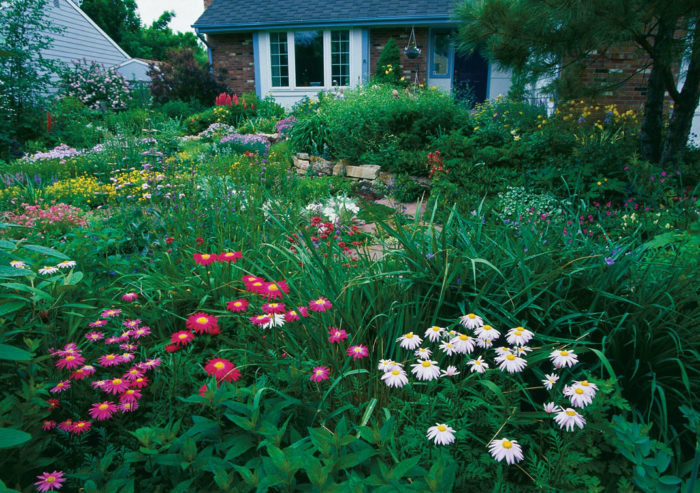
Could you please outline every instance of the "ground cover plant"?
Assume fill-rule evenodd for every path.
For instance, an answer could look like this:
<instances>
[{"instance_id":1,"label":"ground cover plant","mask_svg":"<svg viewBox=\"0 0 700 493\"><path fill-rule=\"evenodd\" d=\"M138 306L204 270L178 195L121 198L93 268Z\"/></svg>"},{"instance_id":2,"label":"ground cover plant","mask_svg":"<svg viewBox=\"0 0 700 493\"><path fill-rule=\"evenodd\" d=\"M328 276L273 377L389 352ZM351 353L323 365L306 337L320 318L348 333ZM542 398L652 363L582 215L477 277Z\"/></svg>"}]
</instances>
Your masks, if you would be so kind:
<instances>
[{"instance_id":1,"label":"ground cover plant","mask_svg":"<svg viewBox=\"0 0 700 493\"><path fill-rule=\"evenodd\" d=\"M78 145L52 142L2 166L0 185L0 323L0 480L7 491L462 491L486 487L496 491L694 491L697 476L699 345L697 157L690 148L684 162L662 169L635 156L636 115L572 102L549 115L541 108L501 98L469 110L438 91L371 86L302 103L286 115L270 101L225 92L187 118L173 105L174 119L154 107L100 118L100 128ZM418 195L410 175L430 179L425 208L413 218L352 193L359 187L340 176L299 175L290 165L293 151L374 163L400 173L387 191L397 199ZM93 113L73 100L64 104L71 110L91 121ZM63 126L62 135L80 135L79 129Z\"/></svg>"}]
</instances>

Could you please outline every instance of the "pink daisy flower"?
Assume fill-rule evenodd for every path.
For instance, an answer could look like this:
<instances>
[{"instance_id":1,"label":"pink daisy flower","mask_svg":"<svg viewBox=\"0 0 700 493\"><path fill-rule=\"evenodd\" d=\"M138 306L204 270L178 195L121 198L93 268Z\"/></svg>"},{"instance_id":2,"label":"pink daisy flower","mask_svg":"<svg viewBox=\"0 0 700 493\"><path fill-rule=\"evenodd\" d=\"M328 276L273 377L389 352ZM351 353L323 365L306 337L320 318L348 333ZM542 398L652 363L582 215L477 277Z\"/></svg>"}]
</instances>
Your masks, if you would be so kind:
<instances>
[{"instance_id":1,"label":"pink daisy flower","mask_svg":"<svg viewBox=\"0 0 700 493\"><path fill-rule=\"evenodd\" d=\"M319 297L318 299L313 300L309 302L309 308L311 311L322 312L329 310L332 306L329 300L323 297Z\"/></svg>"},{"instance_id":2,"label":"pink daisy flower","mask_svg":"<svg viewBox=\"0 0 700 493\"><path fill-rule=\"evenodd\" d=\"M297 310L301 316L305 318L310 316L310 314L308 308L305 306L301 306L303 307L297 307Z\"/></svg>"},{"instance_id":3,"label":"pink daisy flower","mask_svg":"<svg viewBox=\"0 0 700 493\"><path fill-rule=\"evenodd\" d=\"M70 381L68 380L64 380L66 381L61 381L54 387L50 389L51 394L52 393L59 393L64 391L70 388Z\"/></svg>"},{"instance_id":4,"label":"pink daisy flower","mask_svg":"<svg viewBox=\"0 0 700 493\"><path fill-rule=\"evenodd\" d=\"M52 410L60 408L60 402L58 399L52 398L53 399L49 399L46 401L48 405L50 410Z\"/></svg>"},{"instance_id":5,"label":"pink daisy flower","mask_svg":"<svg viewBox=\"0 0 700 493\"><path fill-rule=\"evenodd\" d=\"M138 348L138 344L128 343L123 343L125 344L120 344L120 349L121 349L128 352L132 352L137 350Z\"/></svg>"},{"instance_id":6,"label":"pink daisy flower","mask_svg":"<svg viewBox=\"0 0 700 493\"><path fill-rule=\"evenodd\" d=\"M83 370L86 375L90 375L94 374L96 370L94 366L92 365L84 365L81 369Z\"/></svg>"},{"instance_id":7,"label":"pink daisy flower","mask_svg":"<svg viewBox=\"0 0 700 493\"><path fill-rule=\"evenodd\" d=\"M281 314L285 312L285 306L284 304L272 302L262 305L262 311L268 314Z\"/></svg>"},{"instance_id":8,"label":"pink daisy flower","mask_svg":"<svg viewBox=\"0 0 700 493\"><path fill-rule=\"evenodd\" d=\"M278 298L282 298L284 294L289 294L289 287L285 281L279 281L277 282L273 282L265 283L261 292L264 297L269 299L274 300Z\"/></svg>"},{"instance_id":9,"label":"pink daisy flower","mask_svg":"<svg viewBox=\"0 0 700 493\"><path fill-rule=\"evenodd\" d=\"M264 279L261 278L256 276L248 275L247 276L243 276L242 280L243 282L246 286L249 284L256 282L264 282Z\"/></svg>"},{"instance_id":10,"label":"pink daisy flower","mask_svg":"<svg viewBox=\"0 0 700 493\"><path fill-rule=\"evenodd\" d=\"M171 343L175 344L179 346L185 346L189 344L194 338L194 334L189 331L179 331L172 334L171 337Z\"/></svg>"},{"instance_id":11,"label":"pink daisy flower","mask_svg":"<svg viewBox=\"0 0 700 493\"><path fill-rule=\"evenodd\" d=\"M71 428L71 432L78 435L90 431L92 424L90 421L81 420L81 421L74 422Z\"/></svg>"},{"instance_id":12,"label":"pink daisy flower","mask_svg":"<svg viewBox=\"0 0 700 493\"><path fill-rule=\"evenodd\" d=\"M74 343L70 343L65 346L63 350L57 351L52 355L62 357L71 356L79 356L81 353L81 351L77 349L76 345Z\"/></svg>"},{"instance_id":13,"label":"pink daisy flower","mask_svg":"<svg viewBox=\"0 0 700 493\"><path fill-rule=\"evenodd\" d=\"M136 367L133 367L127 371L123 376L122 378L128 381L132 382L138 378L143 377L144 373L141 369Z\"/></svg>"},{"instance_id":14,"label":"pink daisy flower","mask_svg":"<svg viewBox=\"0 0 700 493\"><path fill-rule=\"evenodd\" d=\"M342 329L338 329L333 327L329 327L329 334L328 341L331 343L339 343L342 341L347 339L348 335L346 331Z\"/></svg>"},{"instance_id":15,"label":"pink daisy flower","mask_svg":"<svg viewBox=\"0 0 700 493\"><path fill-rule=\"evenodd\" d=\"M136 410L138 407L138 402L121 402L118 407L119 411L122 413L132 412Z\"/></svg>"},{"instance_id":16,"label":"pink daisy flower","mask_svg":"<svg viewBox=\"0 0 700 493\"><path fill-rule=\"evenodd\" d=\"M348 356L352 356L354 360L363 358L368 356L369 352L367 347L363 345L356 345L354 346L350 346L347 350Z\"/></svg>"},{"instance_id":17,"label":"pink daisy flower","mask_svg":"<svg viewBox=\"0 0 700 493\"><path fill-rule=\"evenodd\" d=\"M110 337L105 340L105 344L109 345L112 344L116 344L121 342L120 337Z\"/></svg>"},{"instance_id":18,"label":"pink daisy flower","mask_svg":"<svg viewBox=\"0 0 700 493\"><path fill-rule=\"evenodd\" d=\"M104 336L103 332L94 331L86 334L85 333L85 338L91 341L97 341L103 338Z\"/></svg>"},{"instance_id":19,"label":"pink daisy flower","mask_svg":"<svg viewBox=\"0 0 700 493\"><path fill-rule=\"evenodd\" d=\"M151 330L150 327L146 326L141 326L130 331L131 336L137 339L144 336L149 335L151 334Z\"/></svg>"},{"instance_id":20,"label":"pink daisy flower","mask_svg":"<svg viewBox=\"0 0 700 493\"><path fill-rule=\"evenodd\" d=\"M296 321L300 320L300 317L298 313L294 310L290 310L285 313L285 320L288 322Z\"/></svg>"},{"instance_id":21,"label":"pink daisy flower","mask_svg":"<svg viewBox=\"0 0 700 493\"><path fill-rule=\"evenodd\" d=\"M140 399L142 395L140 391L136 389L128 389L119 395L120 402L135 402Z\"/></svg>"},{"instance_id":22,"label":"pink daisy flower","mask_svg":"<svg viewBox=\"0 0 700 493\"><path fill-rule=\"evenodd\" d=\"M122 295L121 299L126 302L130 302L134 301L138 298L138 294L135 292L129 292Z\"/></svg>"},{"instance_id":23,"label":"pink daisy flower","mask_svg":"<svg viewBox=\"0 0 700 493\"><path fill-rule=\"evenodd\" d=\"M271 320L271 318L267 315L259 315L251 317L250 316L250 321L255 325L261 326L262 325L268 324Z\"/></svg>"},{"instance_id":24,"label":"pink daisy flower","mask_svg":"<svg viewBox=\"0 0 700 493\"><path fill-rule=\"evenodd\" d=\"M50 473L45 472L38 476L39 481L35 482L34 484L39 492L54 491L62 488L63 484L66 480L62 471L54 471Z\"/></svg>"},{"instance_id":25,"label":"pink daisy flower","mask_svg":"<svg viewBox=\"0 0 700 493\"><path fill-rule=\"evenodd\" d=\"M242 252L236 251L232 252L225 252L218 255L218 261L223 262L234 263L238 261L238 260L242 258Z\"/></svg>"},{"instance_id":26,"label":"pink daisy flower","mask_svg":"<svg viewBox=\"0 0 700 493\"><path fill-rule=\"evenodd\" d=\"M129 388L129 384L126 380L119 378L113 378L115 379L108 380L104 387L107 392L115 395L121 393Z\"/></svg>"},{"instance_id":27,"label":"pink daisy flower","mask_svg":"<svg viewBox=\"0 0 700 493\"><path fill-rule=\"evenodd\" d=\"M217 255L205 253L206 254L199 254L195 253L193 256L195 263L200 265L207 266L212 264L218 260Z\"/></svg>"},{"instance_id":28,"label":"pink daisy flower","mask_svg":"<svg viewBox=\"0 0 700 493\"><path fill-rule=\"evenodd\" d=\"M101 421L112 418L113 413L117 410L117 406L113 402L109 401L102 402L93 404L89 411L90 416L94 419Z\"/></svg>"},{"instance_id":29,"label":"pink daisy flower","mask_svg":"<svg viewBox=\"0 0 700 493\"><path fill-rule=\"evenodd\" d=\"M85 361L84 357L80 355L70 355L58 360L55 365L58 369L64 369L73 370L83 365Z\"/></svg>"},{"instance_id":30,"label":"pink daisy flower","mask_svg":"<svg viewBox=\"0 0 700 493\"><path fill-rule=\"evenodd\" d=\"M108 323L107 320L102 319L98 319L98 320L91 322L88 324L90 327L97 328L105 326Z\"/></svg>"},{"instance_id":31,"label":"pink daisy flower","mask_svg":"<svg viewBox=\"0 0 700 493\"><path fill-rule=\"evenodd\" d=\"M141 376L134 378L131 382L131 387L135 388L140 389L147 386L149 382L148 378L145 376Z\"/></svg>"},{"instance_id":32,"label":"pink daisy flower","mask_svg":"<svg viewBox=\"0 0 700 493\"><path fill-rule=\"evenodd\" d=\"M61 422L57 424L57 428L67 433L71 431L72 427L72 423L73 423L71 419L65 419L67 420Z\"/></svg>"},{"instance_id":33,"label":"pink daisy flower","mask_svg":"<svg viewBox=\"0 0 700 493\"><path fill-rule=\"evenodd\" d=\"M139 363L137 366L140 368L148 370L160 366L161 362L160 358L153 358L155 359L150 359L145 362Z\"/></svg>"},{"instance_id":34,"label":"pink daisy flower","mask_svg":"<svg viewBox=\"0 0 700 493\"><path fill-rule=\"evenodd\" d=\"M186 327L191 330L194 330L196 333L201 334L207 333L213 335L219 334L220 330L216 316L201 312L197 312L186 319Z\"/></svg>"},{"instance_id":35,"label":"pink daisy flower","mask_svg":"<svg viewBox=\"0 0 700 493\"><path fill-rule=\"evenodd\" d=\"M101 317L106 318L115 317L121 314L122 310L120 309L107 309L100 314Z\"/></svg>"},{"instance_id":36,"label":"pink daisy flower","mask_svg":"<svg viewBox=\"0 0 700 493\"><path fill-rule=\"evenodd\" d=\"M216 358L209 361L205 366L205 371L210 375L214 376L218 382L225 381L238 381L241 377L241 372L237 369L233 363L225 359L220 358Z\"/></svg>"},{"instance_id":37,"label":"pink daisy flower","mask_svg":"<svg viewBox=\"0 0 700 493\"><path fill-rule=\"evenodd\" d=\"M121 363L128 362L132 361L135 357L133 353L127 352L125 352L120 355L121 359Z\"/></svg>"},{"instance_id":38,"label":"pink daisy flower","mask_svg":"<svg viewBox=\"0 0 700 493\"><path fill-rule=\"evenodd\" d=\"M328 367L321 366L313 368L312 374L309 379L317 383L324 380L329 379L329 373L330 371Z\"/></svg>"},{"instance_id":39,"label":"pink daisy flower","mask_svg":"<svg viewBox=\"0 0 700 493\"><path fill-rule=\"evenodd\" d=\"M56 422L52 420L44 420L42 424L42 430L46 431L50 431L56 427Z\"/></svg>"},{"instance_id":40,"label":"pink daisy flower","mask_svg":"<svg viewBox=\"0 0 700 493\"><path fill-rule=\"evenodd\" d=\"M260 280L256 281L246 284L246 289L251 292L258 294L263 294L264 290L265 292L265 287L266 283L264 281Z\"/></svg>"},{"instance_id":41,"label":"pink daisy flower","mask_svg":"<svg viewBox=\"0 0 700 493\"><path fill-rule=\"evenodd\" d=\"M248 301L244 299L237 299L239 300L229 301L226 305L226 309L233 312L242 312L246 311L249 305Z\"/></svg>"},{"instance_id":42,"label":"pink daisy flower","mask_svg":"<svg viewBox=\"0 0 700 493\"><path fill-rule=\"evenodd\" d=\"M101 356L98 360L99 364L104 367L108 367L115 366L121 363L122 359L120 355L111 353Z\"/></svg>"},{"instance_id":43,"label":"pink daisy flower","mask_svg":"<svg viewBox=\"0 0 700 493\"><path fill-rule=\"evenodd\" d=\"M141 323L141 319L128 320L128 319L124 321L122 325L130 329L138 328ZM122 336L124 335L123 333Z\"/></svg>"},{"instance_id":44,"label":"pink daisy flower","mask_svg":"<svg viewBox=\"0 0 700 493\"><path fill-rule=\"evenodd\" d=\"M81 367L70 374L69 378L78 381L85 379L88 376Z\"/></svg>"},{"instance_id":45,"label":"pink daisy flower","mask_svg":"<svg viewBox=\"0 0 700 493\"><path fill-rule=\"evenodd\" d=\"M91 386L93 386L93 388L98 389L106 390L107 380L97 380L99 381L95 381L91 382Z\"/></svg>"}]
</instances>

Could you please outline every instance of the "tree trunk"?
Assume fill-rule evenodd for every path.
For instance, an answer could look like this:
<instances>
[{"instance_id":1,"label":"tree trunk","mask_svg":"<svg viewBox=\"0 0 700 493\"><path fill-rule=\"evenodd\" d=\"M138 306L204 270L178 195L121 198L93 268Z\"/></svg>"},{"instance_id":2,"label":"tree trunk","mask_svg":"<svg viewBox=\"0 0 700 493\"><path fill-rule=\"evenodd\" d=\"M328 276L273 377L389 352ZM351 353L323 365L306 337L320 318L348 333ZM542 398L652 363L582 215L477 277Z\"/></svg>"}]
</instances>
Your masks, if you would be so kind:
<instances>
[{"instance_id":1,"label":"tree trunk","mask_svg":"<svg viewBox=\"0 0 700 493\"><path fill-rule=\"evenodd\" d=\"M661 166L667 166L681 159L685 150L689 136L694 114L700 100L700 20L691 32L693 36L692 49L689 63L683 87L675 103L673 112L660 161Z\"/></svg>"},{"instance_id":2,"label":"tree trunk","mask_svg":"<svg viewBox=\"0 0 700 493\"><path fill-rule=\"evenodd\" d=\"M677 19L665 19L660 19L653 47L646 48L653 61L653 65L647 87L647 95L644 110L644 117L641 128L641 150L642 158L655 163L660 161L663 145L662 133L663 129L663 109L666 89L665 80L668 56L673 40L673 36Z\"/></svg>"}]
</instances>

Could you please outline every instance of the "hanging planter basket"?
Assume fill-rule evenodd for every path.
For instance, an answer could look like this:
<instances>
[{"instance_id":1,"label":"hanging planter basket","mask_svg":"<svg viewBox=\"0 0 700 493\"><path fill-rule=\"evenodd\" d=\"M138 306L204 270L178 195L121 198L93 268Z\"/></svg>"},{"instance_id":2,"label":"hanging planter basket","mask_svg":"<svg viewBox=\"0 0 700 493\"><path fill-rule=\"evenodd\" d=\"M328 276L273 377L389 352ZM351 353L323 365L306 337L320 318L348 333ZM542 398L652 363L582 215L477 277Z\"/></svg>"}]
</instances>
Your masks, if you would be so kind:
<instances>
[{"instance_id":1,"label":"hanging planter basket","mask_svg":"<svg viewBox=\"0 0 700 493\"><path fill-rule=\"evenodd\" d=\"M415 36L414 28L412 27L408 42L404 49L404 53L406 57L410 59L414 59L419 57L421 53L421 49L417 47Z\"/></svg>"}]
</instances>

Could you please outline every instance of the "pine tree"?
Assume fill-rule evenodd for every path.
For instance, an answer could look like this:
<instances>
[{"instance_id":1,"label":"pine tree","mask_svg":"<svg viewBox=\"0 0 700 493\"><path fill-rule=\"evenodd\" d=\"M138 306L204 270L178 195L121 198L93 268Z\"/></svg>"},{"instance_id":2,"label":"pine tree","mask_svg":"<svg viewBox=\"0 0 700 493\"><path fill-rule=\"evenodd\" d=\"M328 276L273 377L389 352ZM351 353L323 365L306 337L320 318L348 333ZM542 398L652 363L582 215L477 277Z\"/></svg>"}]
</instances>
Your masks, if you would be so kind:
<instances>
[{"instance_id":1,"label":"pine tree","mask_svg":"<svg viewBox=\"0 0 700 493\"><path fill-rule=\"evenodd\" d=\"M378 83L386 83L399 84L401 76L401 53L396 42L393 38L389 38L381 53L376 66L374 81Z\"/></svg>"}]
</instances>

